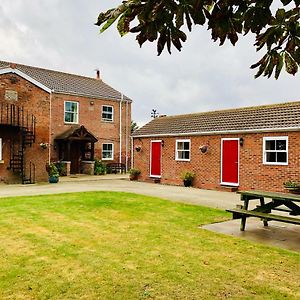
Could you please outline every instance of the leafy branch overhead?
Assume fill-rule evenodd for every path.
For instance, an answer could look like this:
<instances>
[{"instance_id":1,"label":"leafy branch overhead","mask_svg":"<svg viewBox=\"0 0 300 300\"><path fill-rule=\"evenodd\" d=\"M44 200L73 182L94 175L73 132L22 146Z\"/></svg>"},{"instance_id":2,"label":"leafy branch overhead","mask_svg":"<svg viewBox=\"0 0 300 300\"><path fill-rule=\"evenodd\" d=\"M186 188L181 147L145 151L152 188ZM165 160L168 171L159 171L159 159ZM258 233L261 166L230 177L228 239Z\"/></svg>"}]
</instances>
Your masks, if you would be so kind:
<instances>
[{"instance_id":1,"label":"leafy branch overhead","mask_svg":"<svg viewBox=\"0 0 300 300\"><path fill-rule=\"evenodd\" d=\"M271 77L273 73L277 80L284 66L286 72L293 75L297 73L300 62L300 27L299 23L300 13L299 6L300 0L260 0L256 1L250 0L243 1L239 0L129 0L122 2L119 6L99 14L96 25L101 26L100 32L104 31L117 21L117 28L121 36L127 33L137 33L136 39L141 47L147 41L153 42L157 40L157 51L159 56L166 47L170 54L172 45L180 51L187 38L184 29L192 30L193 25L206 25L211 32L212 40L217 41L222 45L228 39L234 46L241 36L253 32L256 36L255 44L257 51L263 49L265 53L260 61L250 67L259 69L254 77L264 76Z\"/></svg>"}]
</instances>

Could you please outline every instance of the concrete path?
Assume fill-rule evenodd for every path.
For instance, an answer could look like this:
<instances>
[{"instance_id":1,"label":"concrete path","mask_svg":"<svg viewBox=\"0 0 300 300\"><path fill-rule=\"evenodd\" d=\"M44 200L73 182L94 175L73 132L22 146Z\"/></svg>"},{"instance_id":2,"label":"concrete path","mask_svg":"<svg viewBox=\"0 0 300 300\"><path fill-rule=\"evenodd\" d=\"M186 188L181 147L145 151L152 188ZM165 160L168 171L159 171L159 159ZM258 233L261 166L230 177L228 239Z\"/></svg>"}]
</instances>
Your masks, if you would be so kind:
<instances>
[{"instance_id":1,"label":"concrete path","mask_svg":"<svg viewBox=\"0 0 300 300\"><path fill-rule=\"evenodd\" d=\"M235 207L236 204L239 204L239 195L234 193L206 190L176 186L172 186L132 181L129 180L127 175L116 175L97 176L89 176L79 175L67 177L61 177L59 183L55 184L50 184L46 183L42 184L26 185L0 185L0 197L20 196L33 195L54 194L72 192L99 191L116 191L129 192L164 198L169 200L224 209Z\"/></svg>"}]
</instances>

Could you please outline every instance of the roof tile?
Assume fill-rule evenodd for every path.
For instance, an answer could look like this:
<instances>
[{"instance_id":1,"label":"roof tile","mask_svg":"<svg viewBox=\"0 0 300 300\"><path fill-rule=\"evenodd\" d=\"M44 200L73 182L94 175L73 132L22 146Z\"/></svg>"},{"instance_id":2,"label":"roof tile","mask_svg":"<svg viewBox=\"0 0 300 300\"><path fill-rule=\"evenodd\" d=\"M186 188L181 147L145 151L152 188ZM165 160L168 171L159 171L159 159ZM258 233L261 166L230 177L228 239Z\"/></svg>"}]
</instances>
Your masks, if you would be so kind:
<instances>
[{"instance_id":1,"label":"roof tile","mask_svg":"<svg viewBox=\"0 0 300 300\"><path fill-rule=\"evenodd\" d=\"M281 129L300 129L300 102L288 102L286 103L269 105L216 111L198 113L181 115L159 117L154 119L139 129L134 132L133 136L137 137L141 136L170 135L211 133L237 131Z\"/></svg>"},{"instance_id":2,"label":"roof tile","mask_svg":"<svg viewBox=\"0 0 300 300\"><path fill-rule=\"evenodd\" d=\"M88 77L56 71L35 67L19 64L12 63L4 61L0 61L0 69L9 67L13 65L20 71L24 73L39 82L53 91L59 93L99 98L109 99L120 100L122 94L102 81L95 78ZM124 100L132 101L131 99L124 95Z\"/></svg>"}]
</instances>

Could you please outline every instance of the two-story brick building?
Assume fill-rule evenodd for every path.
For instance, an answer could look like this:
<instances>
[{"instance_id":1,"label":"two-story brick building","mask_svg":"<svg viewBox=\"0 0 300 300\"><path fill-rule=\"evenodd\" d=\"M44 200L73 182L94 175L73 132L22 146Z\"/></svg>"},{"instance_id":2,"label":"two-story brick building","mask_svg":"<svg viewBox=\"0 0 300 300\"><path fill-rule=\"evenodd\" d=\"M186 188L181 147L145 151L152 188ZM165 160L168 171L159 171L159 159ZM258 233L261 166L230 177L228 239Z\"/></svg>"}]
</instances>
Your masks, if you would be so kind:
<instances>
[{"instance_id":1,"label":"two-story brick building","mask_svg":"<svg viewBox=\"0 0 300 300\"><path fill-rule=\"evenodd\" d=\"M271 191L285 191L283 183L287 181L300 181L300 101L287 103L199 113L174 116L164 116L156 118L138 130L134 132L133 139L134 167L141 170L140 179L146 181L158 181L162 183L182 185L181 174L185 171L191 171L196 174L194 182L195 187L207 189L248 190L253 189Z\"/></svg>"},{"instance_id":2,"label":"two-story brick building","mask_svg":"<svg viewBox=\"0 0 300 300\"><path fill-rule=\"evenodd\" d=\"M2 61L0 61L0 181L9 182L22 182L45 181L48 176L44 165L51 161L64 161L72 173L79 173L96 158L108 162L121 162L128 166L130 158L130 146L131 100L105 83L101 79L98 72L95 78L87 77L50 70Z\"/></svg>"}]
</instances>

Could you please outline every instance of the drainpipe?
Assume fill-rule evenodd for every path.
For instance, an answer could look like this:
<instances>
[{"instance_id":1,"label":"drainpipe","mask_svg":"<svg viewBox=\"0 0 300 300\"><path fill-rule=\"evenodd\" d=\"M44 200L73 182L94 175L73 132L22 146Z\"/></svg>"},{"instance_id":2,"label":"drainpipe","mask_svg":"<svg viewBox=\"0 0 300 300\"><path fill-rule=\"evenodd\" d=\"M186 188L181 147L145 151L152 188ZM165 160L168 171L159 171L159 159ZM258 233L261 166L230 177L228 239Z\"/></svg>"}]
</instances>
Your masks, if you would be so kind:
<instances>
[{"instance_id":1,"label":"drainpipe","mask_svg":"<svg viewBox=\"0 0 300 300\"><path fill-rule=\"evenodd\" d=\"M121 98L119 106L119 141L120 139L119 146L119 163L123 162L122 161L122 106L123 98L123 94L121 94Z\"/></svg>"},{"instance_id":2,"label":"drainpipe","mask_svg":"<svg viewBox=\"0 0 300 300\"><path fill-rule=\"evenodd\" d=\"M126 101L126 115L125 132L126 144L125 157L126 161L125 159L126 173L128 170L128 136L129 138L128 133L128 101Z\"/></svg>"},{"instance_id":3,"label":"drainpipe","mask_svg":"<svg viewBox=\"0 0 300 300\"><path fill-rule=\"evenodd\" d=\"M51 140L52 124L52 96L53 94L51 90L50 95L50 100L49 98L50 103L50 107L49 111L50 115L49 128L49 133L48 150L48 163L50 163L51 151Z\"/></svg>"},{"instance_id":4,"label":"drainpipe","mask_svg":"<svg viewBox=\"0 0 300 300\"><path fill-rule=\"evenodd\" d=\"M131 137L131 168L135 167L134 166L134 146L133 141L134 143L133 137Z\"/></svg>"}]
</instances>

